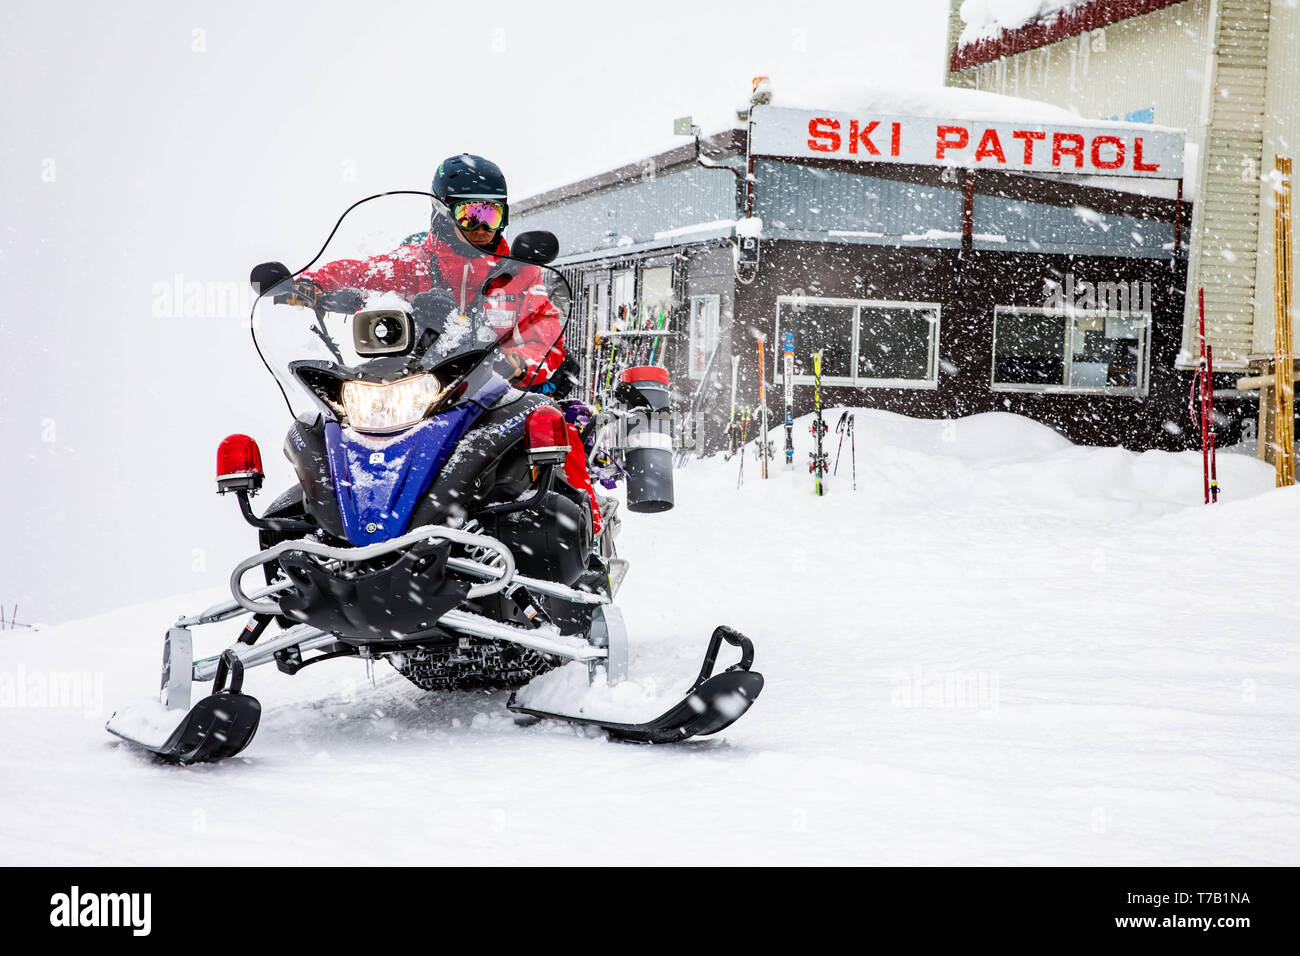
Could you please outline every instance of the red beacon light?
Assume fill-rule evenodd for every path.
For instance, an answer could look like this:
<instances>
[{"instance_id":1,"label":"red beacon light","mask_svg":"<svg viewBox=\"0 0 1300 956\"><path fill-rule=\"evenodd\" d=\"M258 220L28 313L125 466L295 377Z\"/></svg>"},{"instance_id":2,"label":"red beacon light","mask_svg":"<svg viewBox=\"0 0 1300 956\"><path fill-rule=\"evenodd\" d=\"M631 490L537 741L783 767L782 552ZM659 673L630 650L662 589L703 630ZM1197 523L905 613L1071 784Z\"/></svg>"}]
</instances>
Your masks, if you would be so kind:
<instances>
[{"instance_id":1,"label":"red beacon light","mask_svg":"<svg viewBox=\"0 0 1300 956\"><path fill-rule=\"evenodd\" d=\"M217 450L217 479L218 493L223 494L232 491L254 494L261 488L264 476L259 447L254 439L246 435L234 434L223 439Z\"/></svg>"},{"instance_id":2,"label":"red beacon light","mask_svg":"<svg viewBox=\"0 0 1300 956\"><path fill-rule=\"evenodd\" d=\"M549 405L541 405L529 412L525 425L527 453L529 464L535 467L542 465L563 463L569 452L569 440L567 423L563 414L557 407Z\"/></svg>"}]
</instances>

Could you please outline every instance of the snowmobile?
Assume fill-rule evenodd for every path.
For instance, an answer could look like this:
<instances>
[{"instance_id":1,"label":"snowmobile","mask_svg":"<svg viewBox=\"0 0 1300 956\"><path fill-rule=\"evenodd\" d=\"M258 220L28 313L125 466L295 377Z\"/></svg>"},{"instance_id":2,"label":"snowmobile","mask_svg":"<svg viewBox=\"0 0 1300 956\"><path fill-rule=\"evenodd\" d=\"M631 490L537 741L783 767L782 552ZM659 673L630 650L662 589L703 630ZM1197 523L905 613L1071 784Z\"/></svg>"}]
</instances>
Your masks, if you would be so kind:
<instances>
[{"instance_id":1,"label":"snowmobile","mask_svg":"<svg viewBox=\"0 0 1300 956\"><path fill-rule=\"evenodd\" d=\"M519 341L518 320L524 299L544 293L558 311L561 337L573 302L568 282L550 263L559 251L554 235L537 231L516 236L509 255L490 255L456 235L457 251L475 268L411 297L363 288L330 291L306 303L293 280L318 262L374 253L380 237L397 238L428 217L430 192L400 191L365 198L344 212L315 258L296 273L276 262L253 269L252 343L294 418L282 448L298 479L258 516L250 503L265 479L260 450L252 437L232 434L217 449L218 492L235 496L244 520L258 531L259 551L234 566L230 600L177 620L164 638L160 698L117 710L106 725L110 732L171 762L185 764L229 758L247 748L259 726L262 705L242 689L246 670L271 663L286 676L335 657L385 661L426 692L508 688L516 720L553 719L594 726L621 740L664 744L719 732L745 714L763 687L750 639L725 625L714 629L699 674L686 693L651 720L633 720L603 704L628 676L630 638L614 598L628 569L614 543L622 518L617 497L599 499L604 526L595 534L591 496L564 469L575 420L593 462L612 451L612 473L627 483L626 511L651 513L672 507L671 421L665 370L637 367L624 372L614 405L598 414L564 398L565 380L554 396L511 385L504 351ZM237 639L216 656L194 659L192 628L243 619ZM723 643L740 649L739 661L714 674ZM191 705L193 684L211 683L208 694ZM418 256L418 243L399 249Z\"/></svg>"}]
</instances>

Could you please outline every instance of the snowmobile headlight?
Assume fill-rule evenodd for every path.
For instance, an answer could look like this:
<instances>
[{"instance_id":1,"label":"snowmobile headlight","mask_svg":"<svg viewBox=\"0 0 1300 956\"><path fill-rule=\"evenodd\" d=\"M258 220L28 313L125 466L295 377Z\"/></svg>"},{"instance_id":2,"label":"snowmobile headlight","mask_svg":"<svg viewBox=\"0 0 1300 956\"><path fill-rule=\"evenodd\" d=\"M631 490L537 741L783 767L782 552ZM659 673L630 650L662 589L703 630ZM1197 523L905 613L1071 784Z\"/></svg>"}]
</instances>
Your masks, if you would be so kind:
<instances>
[{"instance_id":1,"label":"snowmobile headlight","mask_svg":"<svg viewBox=\"0 0 1300 956\"><path fill-rule=\"evenodd\" d=\"M349 424L360 431L377 432L392 432L415 424L423 419L442 392L439 382L433 374L421 374L387 384L378 384L359 381L346 381L342 389L342 404Z\"/></svg>"}]
</instances>

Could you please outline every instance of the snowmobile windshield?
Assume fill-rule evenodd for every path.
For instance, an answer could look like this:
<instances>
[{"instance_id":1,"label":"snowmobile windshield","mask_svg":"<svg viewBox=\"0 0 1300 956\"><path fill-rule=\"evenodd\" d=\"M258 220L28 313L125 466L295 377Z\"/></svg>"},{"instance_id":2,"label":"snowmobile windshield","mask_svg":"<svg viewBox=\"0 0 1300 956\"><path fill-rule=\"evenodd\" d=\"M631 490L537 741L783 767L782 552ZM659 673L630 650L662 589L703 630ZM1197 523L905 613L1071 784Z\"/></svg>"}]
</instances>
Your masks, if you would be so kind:
<instances>
[{"instance_id":1,"label":"snowmobile windshield","mask_svg":"<svg viewBox=\"0 0 1300 956\"><path fill-rule=\"evenodd\" d=\"M434 211L430 193L400 192L371 197L354 204L307 255L321 249L311 263L260 296L252 316L253 339L261 357L278 382L294 416L312 417L325 410L364 431L393 431L457 398L459 384L489 368L523 389L537 384L556 363L546 359L563 339L572 298L568 283L558 271L533 260L546 255L546 235L527 234L519 244L517 256L504 238L486 232L468 237L445 215ZM349 410L364 407L372 422ZM488 238L484 246L469 240Z\"/></svg>"}]
</instances>

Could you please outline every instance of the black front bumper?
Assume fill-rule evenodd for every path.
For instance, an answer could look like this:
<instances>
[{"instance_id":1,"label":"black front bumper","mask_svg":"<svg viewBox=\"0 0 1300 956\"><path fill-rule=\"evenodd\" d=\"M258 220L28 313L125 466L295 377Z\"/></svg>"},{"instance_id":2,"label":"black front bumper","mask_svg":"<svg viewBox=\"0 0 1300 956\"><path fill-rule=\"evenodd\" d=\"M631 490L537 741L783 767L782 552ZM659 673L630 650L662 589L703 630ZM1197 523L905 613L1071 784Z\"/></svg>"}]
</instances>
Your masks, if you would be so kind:
<instances>
[{"instance_id":1,"label":"black front bumper","mask_svg":"<svg viewBox=\"0 0 1300 956\"><path fill-rule=\"evenodd\" d=\"M362 566L350 565L339 571L326 570L310 557L299 552L287 552L279 558L279 564L296 586L279 597L282 614L289 618L347 638L365 642L397 642L433 632L440 617L465 602L471 583L447 577L446 568L451 546L450 541L422 541L401 552Z\"/></svg>"}]
</instances>

